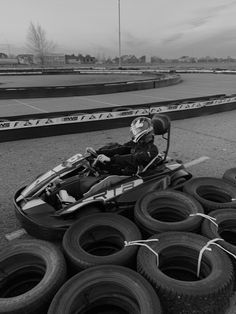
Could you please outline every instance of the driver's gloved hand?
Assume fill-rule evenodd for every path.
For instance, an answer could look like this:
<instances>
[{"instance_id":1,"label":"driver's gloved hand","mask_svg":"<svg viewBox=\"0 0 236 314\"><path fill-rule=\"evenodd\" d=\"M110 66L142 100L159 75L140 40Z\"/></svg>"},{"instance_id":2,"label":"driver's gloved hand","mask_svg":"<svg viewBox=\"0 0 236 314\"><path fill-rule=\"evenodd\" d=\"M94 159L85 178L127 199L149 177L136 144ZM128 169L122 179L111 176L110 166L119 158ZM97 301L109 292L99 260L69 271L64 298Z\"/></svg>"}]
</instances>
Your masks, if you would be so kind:
<instances>
[{"instance_id":1,"label":"driver's gloved hand","mask_svg":"<svg viewBox=\"0 0 236 314\"><path fill-rule=\"evenodd\" d=\"M100 154L100 156L99 154L96 160L102 163L106 163L111 161L111 159L105 155L104 154Z\"/></svg>"},{"instance_id":2,"label":"driver's gloved hand","mask_svg":"<svg viewBox=\"0 0 236 314\"><path fill-rule=\"evenodd\" d=\"M86 149L86 153L92 154L96 155L97 154L95 150L91 147L87 147Z\"/></svg>"}]
</instances>

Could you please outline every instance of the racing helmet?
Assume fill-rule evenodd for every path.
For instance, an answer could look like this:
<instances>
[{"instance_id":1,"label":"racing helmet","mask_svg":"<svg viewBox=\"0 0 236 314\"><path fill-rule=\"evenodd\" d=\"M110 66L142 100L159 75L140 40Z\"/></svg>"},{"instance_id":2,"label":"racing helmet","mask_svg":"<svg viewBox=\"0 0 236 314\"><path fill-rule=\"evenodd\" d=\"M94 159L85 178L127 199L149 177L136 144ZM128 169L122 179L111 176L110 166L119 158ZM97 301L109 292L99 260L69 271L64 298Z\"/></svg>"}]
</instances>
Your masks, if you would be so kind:
<instances>
[{"instance_id":1,"label":"racing helmet","mask_svg":"<svg viewBox=\"0 0 236 314\"><path fill-rule=\"evenodd\" d=\"M130 129L132 136L132 140L136 143L144 136L148 134L153 132L153 127L151 119L146 117L137 117L132 121Z\"/></svg>"}]
</instances>

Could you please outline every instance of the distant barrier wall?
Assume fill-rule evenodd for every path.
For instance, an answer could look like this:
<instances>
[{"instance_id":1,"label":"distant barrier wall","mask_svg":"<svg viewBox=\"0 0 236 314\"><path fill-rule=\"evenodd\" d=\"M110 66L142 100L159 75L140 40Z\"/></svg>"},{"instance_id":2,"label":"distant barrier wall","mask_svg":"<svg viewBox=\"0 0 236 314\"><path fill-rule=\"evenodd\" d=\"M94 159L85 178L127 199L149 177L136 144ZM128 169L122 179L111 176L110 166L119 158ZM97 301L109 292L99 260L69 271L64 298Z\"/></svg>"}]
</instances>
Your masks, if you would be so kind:
<instances>
[{"instance_id":1,"label":"distant barrier wall","mask_svg":"<svg viewBox=\"0 0 236 314\"><path fill-rule=\"evenodd\" d=\"M205 97L191 98L172 101L158 102L149 104L131 105L128 107L119 106L110 108L101 108L79 111L73 111L49 113L44 113L32 115L6 117L0 118L0 142L17 140L66 134L87 132L128 126L133 119L138 116L146 116L151 117L157 113L162 113L166 114L173 120L182 119L236 109L236 95L227 96L223 94L219 94Z\"/></svg>"},{"instance_id":2,"label":"distant barrier wall","mask_svg":"<svg viewBox=\"0 0 236 314\"><path fill-rule=\"evenodd\" d=\"M182 80L180 75L174 75L166 74L160 75L160 73L158 77L153 77L149 79L140 80L105 83L88 84L84 84L69 86L54 86L32 87L16 87L8 88L0 87L0 99L13 99L38 98L61 97L81 96L92 95L107 94L114 93L148 89L157 88L161 87L168 86L180 83ZM110 74L108 73L116 74L120 74L124 72L126 74L143 74L139 71L108 71L104 72L88 71L80 71L81 74Z\"/></svg>"}]
</instances>

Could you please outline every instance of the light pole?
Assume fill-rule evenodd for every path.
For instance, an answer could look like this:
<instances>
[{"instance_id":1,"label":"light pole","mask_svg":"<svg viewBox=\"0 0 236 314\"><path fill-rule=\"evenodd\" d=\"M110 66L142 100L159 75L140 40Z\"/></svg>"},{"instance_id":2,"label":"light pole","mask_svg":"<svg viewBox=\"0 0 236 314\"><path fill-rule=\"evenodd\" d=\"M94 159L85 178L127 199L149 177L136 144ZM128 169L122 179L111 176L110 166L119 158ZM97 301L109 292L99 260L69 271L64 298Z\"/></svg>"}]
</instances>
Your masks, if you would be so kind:
<instances>
[{"instance_id":1,"label":"light pole","mask_svg":"<svg viewBox=\"0 0 236 314\"><path fill-rule=\"evenodd\" d=\"M118 18L119 34L119 67L121 67L121 37L120 22L120 0L118 0Z\"/></svg>"}]
</instances>

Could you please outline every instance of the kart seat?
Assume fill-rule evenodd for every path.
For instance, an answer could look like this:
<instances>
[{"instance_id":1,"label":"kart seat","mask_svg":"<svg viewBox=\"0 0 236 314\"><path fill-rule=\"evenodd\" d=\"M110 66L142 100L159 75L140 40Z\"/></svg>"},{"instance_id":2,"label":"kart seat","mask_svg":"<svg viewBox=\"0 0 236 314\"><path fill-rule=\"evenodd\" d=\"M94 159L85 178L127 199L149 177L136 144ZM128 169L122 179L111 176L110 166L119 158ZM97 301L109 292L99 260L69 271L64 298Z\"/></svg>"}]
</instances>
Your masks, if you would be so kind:
<instances>
[{"instance_id":1,"label":"kart seat","mask_svg":"<svg viewBox=\"0 0 236 314\"><path fill-rule=\"evenodd\" d=\"M91 176L85 177L79 177L77 175L65 180L61 185L60 183L60 187L54 191L54 194L56 194L62 189L67 191L69 195L70 195L76 199L78 199L82 197L84 193L86 193L93 185L99 181L99 178L95 177L89 177Z\"/></svg>"},{"instance_id":2,"label":"kart seat","mask_svg":"<svg viewBox=\"0 0 236 314\"><path fill-rule=\"evenodd\" d=\"M155 135L163 135L169 131L170 127L170 119L167 115L163 114L155 114L154 116L153 114L152 120L153 130Z\"/></svg>"}]
</instances>

